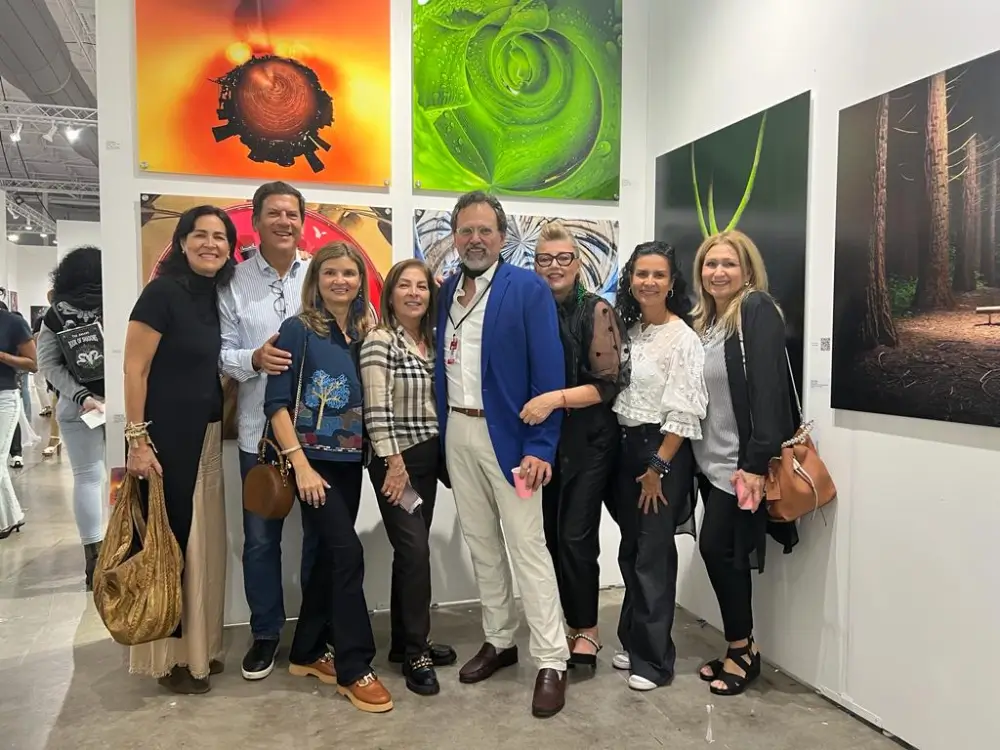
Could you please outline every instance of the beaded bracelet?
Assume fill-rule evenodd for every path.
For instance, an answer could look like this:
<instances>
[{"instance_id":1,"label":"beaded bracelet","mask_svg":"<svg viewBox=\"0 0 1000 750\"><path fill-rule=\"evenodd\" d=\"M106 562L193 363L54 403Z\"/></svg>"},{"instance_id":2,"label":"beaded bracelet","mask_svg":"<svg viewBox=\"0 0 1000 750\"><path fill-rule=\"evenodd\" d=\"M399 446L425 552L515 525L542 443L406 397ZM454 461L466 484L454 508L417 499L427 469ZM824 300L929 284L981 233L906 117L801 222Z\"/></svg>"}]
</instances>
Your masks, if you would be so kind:
<instances>
[{"instance_id":1,"label":"beaded bracelet","mask_svg":"<svg viewBox=\"0 0 1000 750\"><path fill-rule=\"evenodd\" d=\"M670 472L671 466L670 462L662 459L657 453L653 453L648 460L648 466L662 477Z\"/></svg>"}]
</instances>

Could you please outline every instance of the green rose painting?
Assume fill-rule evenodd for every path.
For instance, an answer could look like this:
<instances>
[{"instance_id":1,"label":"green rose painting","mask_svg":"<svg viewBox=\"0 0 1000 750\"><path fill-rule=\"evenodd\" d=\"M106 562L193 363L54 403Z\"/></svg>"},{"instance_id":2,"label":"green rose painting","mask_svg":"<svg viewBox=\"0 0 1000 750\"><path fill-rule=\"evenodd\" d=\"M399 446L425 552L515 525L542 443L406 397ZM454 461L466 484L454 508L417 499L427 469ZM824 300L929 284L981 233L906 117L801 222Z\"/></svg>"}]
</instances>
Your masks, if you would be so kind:
<instances>
[{"instance_id":1,"label":"green rose painting","mask_svg":"<svg viewBox=\"0 0 1000 750\"><path fill-rule=\"evenodd\" d=\"M459 192L480 189L507 195L585 200L616 200L619 194L622 68L622 0L413 0L413 161L415 186L424 190Z\"/></svg>"}]
</instances>

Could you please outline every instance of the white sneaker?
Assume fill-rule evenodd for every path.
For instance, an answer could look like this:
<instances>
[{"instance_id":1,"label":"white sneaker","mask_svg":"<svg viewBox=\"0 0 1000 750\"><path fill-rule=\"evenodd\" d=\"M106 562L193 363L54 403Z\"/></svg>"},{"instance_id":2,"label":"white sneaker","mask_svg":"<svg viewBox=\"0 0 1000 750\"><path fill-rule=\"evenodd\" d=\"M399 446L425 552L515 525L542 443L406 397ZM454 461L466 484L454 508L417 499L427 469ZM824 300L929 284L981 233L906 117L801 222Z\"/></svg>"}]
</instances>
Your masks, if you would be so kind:
<instances>
[{"instance_id":1,"label":"white sneaker","mask_svg":"<svg viewBox=\"0 0 1000 750\"><path fill-rule=\"evenodd\" d=\"M24 464L22 456L14 456L9 458L9 468L23 468Z\"/></svg>"},{"instance_id":2,"label":"white sneaker","mask_svg":"<svg viewBox=\"0 0 1000 750\"><path fill-rule=\"evenodd\" d=\"M628 679L628 687L633 690L642 691L647 691L655 689L658 687L655 683L645 678L635 674L631 674Z\"/></svg>"},{"instance_id":3,"label":"white sneaker","mask_svg":"<svg viewBox=\"0 0 1000 750\"><path fill-rule=\"evenodd\" d=\"M612 666L616 669L624 671L630 670L631 666L630 658L627 652L616 652L612 660Z\"/></svg>"}]
</instances>

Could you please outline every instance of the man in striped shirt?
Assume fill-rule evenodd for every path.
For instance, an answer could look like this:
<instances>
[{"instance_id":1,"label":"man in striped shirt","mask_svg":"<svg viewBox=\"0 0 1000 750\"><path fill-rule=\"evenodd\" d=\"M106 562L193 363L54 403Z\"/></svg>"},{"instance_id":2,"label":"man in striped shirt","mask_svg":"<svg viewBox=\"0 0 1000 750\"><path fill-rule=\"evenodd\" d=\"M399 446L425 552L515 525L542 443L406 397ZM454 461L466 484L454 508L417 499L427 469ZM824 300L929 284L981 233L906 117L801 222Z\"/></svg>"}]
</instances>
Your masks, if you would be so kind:
<instances>
[{"instance_id":1,"label":"man in striped shirt","mask_svg":"<svg viewBox=\"0 0 1000 750\"><path fill-rule=\"evenodd\" d=\"M273 346L282 321L300 312L301 290L309 260L300 258L297 247L305 219L305 202L300 192L285 182L272 182L259 186L253 197L253 225L260 238L258 251L238 265L231 283L219 293L219 309L222 334L221 371L239 383L238 416L240 466L243 479L257 461L257 447L267 425L263 407L267 375L283 373L291 364L291 354ZM267 677L273 668L285 615L283 600L281 555L282 520L267 520L243 510L244 544L242 559L245 593L251 612L252 645L242 663L243 678L256 681ZM315 557L318 539L304 530L301 581L303 588Z\"/></svg>"}]
</instances>

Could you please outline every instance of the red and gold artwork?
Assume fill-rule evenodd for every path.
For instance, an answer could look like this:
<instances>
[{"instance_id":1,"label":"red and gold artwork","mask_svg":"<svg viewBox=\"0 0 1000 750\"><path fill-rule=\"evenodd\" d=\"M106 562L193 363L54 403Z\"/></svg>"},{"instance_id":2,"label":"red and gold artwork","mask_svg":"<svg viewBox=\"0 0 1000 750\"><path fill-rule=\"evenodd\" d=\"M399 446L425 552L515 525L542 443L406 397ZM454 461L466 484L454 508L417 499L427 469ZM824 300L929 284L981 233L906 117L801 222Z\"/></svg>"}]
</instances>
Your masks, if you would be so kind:
<instances>
[{"instance_id":1,"label":"red and gold artwork","mask_svg":"<svg viewBox=\"0 0 1000 750\"><path fill-rule=\"evenodd\" d=\"M137 119L140 169L152 172L383 187L390 175L390 107L389 0L325 0L321 4L304 0L136 0Z\"/></svg>"}]
</instances>

